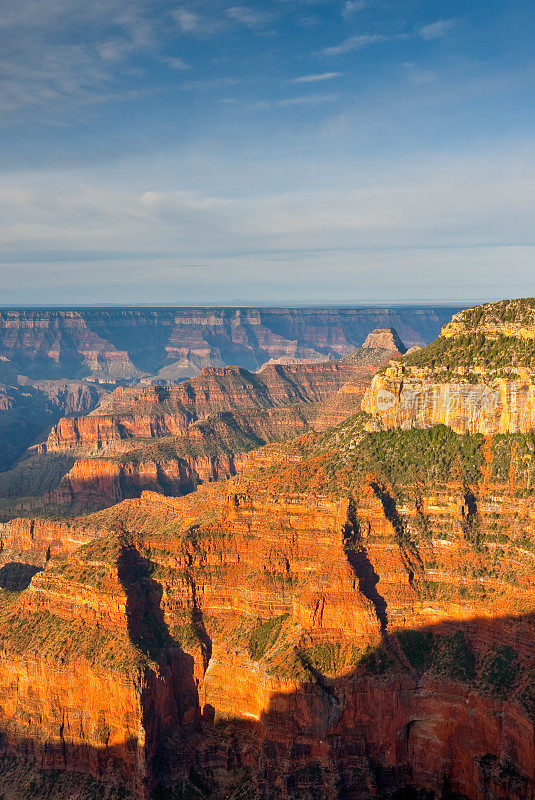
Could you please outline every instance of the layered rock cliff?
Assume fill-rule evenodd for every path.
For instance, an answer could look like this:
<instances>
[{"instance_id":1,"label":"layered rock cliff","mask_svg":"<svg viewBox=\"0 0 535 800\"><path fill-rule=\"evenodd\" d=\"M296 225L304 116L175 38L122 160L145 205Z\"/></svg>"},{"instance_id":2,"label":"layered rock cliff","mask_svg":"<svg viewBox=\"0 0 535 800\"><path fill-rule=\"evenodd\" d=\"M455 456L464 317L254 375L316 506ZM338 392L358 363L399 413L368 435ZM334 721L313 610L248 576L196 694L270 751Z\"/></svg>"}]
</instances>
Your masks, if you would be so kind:
<instances>
[{"instance_id":1,"label":"layered rock cliff","mask_svg":"<svg viewBox=\"0 0 535 800\"><path fill-rule=\"evenodd\" d=\"M312 404L327 400L348 382L364 387L379 366L393 356L400 355L405 349L396 333L390 330L372 332L362 346L346 358L336 361L290 365L268 365L255 374L239 367L206 367L199 376L175 386L163 387L120 387L103 399L98 408L86 417L64 418L51 432L46 443L46 453L81 447L99 450L117 440L138 437L150 438L184 433L190 424L222 412L236 413L245 410L287 407L298 404Z\"/></svg>"},{"instance_id":2,"label":"layered rock cliff","mask_svg":"<svg viewBox=\"0 0 535 800\"><path fill-rule=\"evenodd\" d=\"M162 379L178 380L199 374L203 366L233 364L254 370L270 359L283 356L313 358L345 356L363 341L373 328L394 326L407 346L430 342L451 315L449 308L396 308L316 308L283 309L229 308L21 310L0 310L0 356L18 372L38 378L69 378L92 375L98 378L132 380L143 374L154 375L162 370Z\"/></svg>"},{"instance_id":3,"label":"layered rock cliff","mask_svg":"<svg viewBox=\"0 0 535 800\"><path fill-rule=\"evenodd\" d=\"M535 542L530 436L460 436L443 427L420 431L367 432L359 415L322 434L309 432L295 441L260 449L240 479L208 485L180 499L149 493L65 524L40 522L39 535L28 538L31 521L10 521L1 531L10 565L17 549L42 570L4 598L0 630L5 668L0 726L6 750L33 754L39 765L82 772L141 797L284 798L449 798L530 800L535 788L533 583ZM40 562L38 552L52 540L66 543Z\"/></svg>"},{"instance_id":4,"label":"layered rock cliff","mask_svg":"<svg viewBox=\"0 0 535 800\"><path fill-rule=\"evenodd\" d=\"M482 433L526 432L535 428L535 300L530 299L488 304L458 313L443 329L440 337L426 348L406 356L402 362L394 362L375 376L362 406L373 418L372 425L377 428L398 426L405 427L445 424L457 432Z\"/></svg>"}]
</instances>

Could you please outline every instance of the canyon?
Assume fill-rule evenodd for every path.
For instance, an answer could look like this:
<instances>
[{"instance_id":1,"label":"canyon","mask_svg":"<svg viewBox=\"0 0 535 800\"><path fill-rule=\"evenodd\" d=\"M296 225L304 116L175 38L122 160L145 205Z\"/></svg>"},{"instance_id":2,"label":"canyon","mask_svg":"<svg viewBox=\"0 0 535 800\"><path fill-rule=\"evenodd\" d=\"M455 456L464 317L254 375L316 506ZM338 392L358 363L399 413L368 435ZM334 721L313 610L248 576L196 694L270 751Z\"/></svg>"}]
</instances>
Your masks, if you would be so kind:
<instances>
[{"instance_id":1,"label":"canyon","mask_svg":"<svg viewBox=\"0 0 535 800\"><path fill-rule=\"evenodd\" d=\"M535 779L534 736L533 498L522 493L532 474L514 440L476 439L464 454L463 475L454 473L462 441L447 429L422 431L407 452L402 478L357 415L334 428L263 448L239 478L207 485L180 499L149 492L96 513L64 521L13 520L1 526L3 572L9 564L34 565L29 582L23 569L19 589L2 597L2 741L7 752L30 752L38 768L59 769L84 786L86 776L136 797L243 797L371 797L531 798ZM451 454L426 486L420 476L436 464L435 449ZM398 445L407 435L397 431Z\"/></svg>"},{"instance_id":2,"label":"canyon","mask_svg":"<svg viewBox=\"0 0 535 800\"><path fill-rule=\"evenodd\" d=\"M510 301L457 313L434 344L406 353L392 331L375 331L355 354L313 364L270 363L254 374L242 367L212 366L176 386L124 386L104 395L87 415L62 418L30 459L37 471L71 469L43 498L39 513L9 514L0 527L0 792L8 799L139 800L533 800L535 793L535 465L535 430L530 421L529 391L513 393L514 385L530 385L535 301ZM470 417L471 399L444 418L433 398L495 391L503 385L503 406L481 404ZM413 411L398 408L408 392L419 392Z\"/></svg>"},{"instance_id":3,"label":"canyon","mask_svg":"<svg viewBox=\"0 0 535 800\"><path fill-rule=\"evenodd\" d=\"M10 469L31 445L65 414L85 413L94 407L99 397L119 386L173 384L198 375L205 366L225 367L235 365L254 372L267 363L318 362L343 357L360 345L374 328L395 326L408 347L431 342L452 312L446 307L394 307L390 308L358 307L354 308L265 308L0 309L0 470ZM75 404L64 399L66 394L73 396L81 391L87 400Z\"/></svg>"},{"instance_id":4,"label":"canyon","mask_svg":"<svg viewBox=\"0 0 535 800\"><path fill-rule=\"evenodd\" d=\"M0 310L0 378L6 369L36 378L76 378L92 376L104 380L127 380L156 375L164 369L163 379L184 379L199 374L203 366L237 365L255 371L272 358L285 357L316 360L345 356L361 344L374 328L394 327L408 347L427 344L435 338L443 324L451 317L452 309L447 307L406 307L305 308L234 308L24 309Z\"/></svg>"},{"instance_id":5,"label":"canyon","mask_svg":"<svg viewBox=\"0 0 535 800\"><path fill-rule=\"evenodd\" d=\"M45 490L49 502L64 510L70 505L82 510L116 502L127 497L138 496L143 489L155 489L174 495L193 490L200 482L234 476L243 466L248 452L266 443L292 437L310 428L322 429L359 410L362 397L378 367L406 351L403 344L393 329L379 329L369 334L362 346L343 358L331 361L284 364L270 362L254 374L240 367L205 367L199 376L172 386L137 386L120 387L104 395L95 409L85 416L65 416L52 428L45 443L29 452L33 455L0 479L0 492L13 500L26 494L42 495ZM37 479L29 492L23 477L30 469ZM63 478L51 465L52 458L66 466ZM45 474L51 478L49 484L38 477Z\"/></svg>"}]
</instances>

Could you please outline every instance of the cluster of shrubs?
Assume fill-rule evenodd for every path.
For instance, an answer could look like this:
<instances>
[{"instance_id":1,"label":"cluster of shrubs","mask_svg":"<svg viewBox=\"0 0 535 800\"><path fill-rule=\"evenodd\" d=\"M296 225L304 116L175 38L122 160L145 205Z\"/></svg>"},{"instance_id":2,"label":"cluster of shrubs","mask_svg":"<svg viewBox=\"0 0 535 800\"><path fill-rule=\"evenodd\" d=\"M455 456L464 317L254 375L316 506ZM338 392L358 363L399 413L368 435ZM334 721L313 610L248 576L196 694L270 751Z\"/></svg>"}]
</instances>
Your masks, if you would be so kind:
<instances>
[{"instance_id":1,"label":"cluster of shrubs","mask_svg":"<svg viewBox=\"0 0 535 800\"><path fill-rule=\"evenodd\" d=\"M535 369L535 340L529 340L501 334L492 337L476 331L462 334L453 338L441 336L427 347L409 355L403 361L404 367L429 368L437 379L458 378L462 377L470 382L481 380L481 375L475 371L476 367L481 369L487 377L499 377L513 379L517 377L519 368Z\"/></svg>"},{"instance_id":2,"label":"cluster of shrubs","mask_svg":"<svg viewBox=\"0 0 535 800\"><path fill-rule=\"evenodd\" d=\"M524 298L522 299L505 300L497 302L485 304L463 311L461 315L462 321L468 328L475 328L481 325L508 323L514 323L520 326L525 325L535 325L535 298Z\"/></svg>"}]
</instances>

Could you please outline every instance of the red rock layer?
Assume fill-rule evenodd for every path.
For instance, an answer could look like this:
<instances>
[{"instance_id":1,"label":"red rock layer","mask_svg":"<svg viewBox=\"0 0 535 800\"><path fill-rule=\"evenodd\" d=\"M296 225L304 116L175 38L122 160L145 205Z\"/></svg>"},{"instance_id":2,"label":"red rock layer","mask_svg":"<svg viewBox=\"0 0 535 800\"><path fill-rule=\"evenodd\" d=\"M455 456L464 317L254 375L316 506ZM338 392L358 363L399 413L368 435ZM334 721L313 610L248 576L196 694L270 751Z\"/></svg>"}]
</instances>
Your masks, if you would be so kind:
<instances>
[{"instance_id":1,"label":"red rock layer","mask_svg":"<svg viewBox=\"0 0 535 800\"><path fill-rule=\"evenodd\" d=\"M527 800L533 796L535 776L534 727L522 699L534 673L535 634L532 594L534 562L523 541L535 534L533 498L516 496L511 486L483 483L476 488L478 529L487 545L476 548L466 539L466 487L458 484L407 487L403 503L388 502L374 490L372 477L356 491L354 501L305 494L281 495L270 490L269 479L254 471L229 488L215 484L183 498L166 498L151 492L73 523L63 531L67 540L76 526L119 536L117 553L97 541L62 561L52 558L19 598L20 619L84 620L84 629L113 637L117 661L123 657L120 642L141 642L136 629L147 615L189 652L147 647L151 663L140 692L132 674L119 679L101 644L89 669L73 648L74 667L67 676L50 667L47 655L16 654L16 640L4 639L5 673L37 676L39 669L52 676L32 700L31 724L25 723L25 676L18 684L3 678L3 717L12 747L24 736L44 764L44 752L73 754L84 747L88 748L78 766L102 776L102 765L129 780L142 795L156 776L152 766L160 742L172 738L181 757L167 764L166 780L177 783L188 779L189 765L212 777L214 797L224 797L225 781L247 766L252 784L267 798L275 788L282 797L360 798L389 797L406 786L471 800ZM478 681L411 666L398 641L398 631L429 632L442 643L461 632L479 666L495 648L509 647L516 653L519 677L505 696L490 695ZM250 650L251 636L267 621L280 618L280 632L259 657ZM360 665L362 653L373 659L374 648L391 665L374 675ZM134 557L132 578L121 567L124 549ZM53 716L54 703L63 708L67 691L72 698L67 715ZM148 563L151 567L139 592L134 573ZM499 512L499 544L494 539ZM425 517L427 533L418 532Z\"/></svg>"}]
</instances>

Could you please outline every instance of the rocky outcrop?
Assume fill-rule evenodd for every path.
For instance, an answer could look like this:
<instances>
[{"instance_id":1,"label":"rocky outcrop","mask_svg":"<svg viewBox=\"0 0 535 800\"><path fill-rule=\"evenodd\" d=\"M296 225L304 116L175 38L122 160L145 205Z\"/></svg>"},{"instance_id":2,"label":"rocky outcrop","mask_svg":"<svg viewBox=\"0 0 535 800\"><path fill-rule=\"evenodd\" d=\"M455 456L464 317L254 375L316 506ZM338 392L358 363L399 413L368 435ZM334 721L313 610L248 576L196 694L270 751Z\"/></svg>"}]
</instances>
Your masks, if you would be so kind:
<instances>
[{"instance_id":1,"label":"rocky outcrop","mask_svg":"<svg viewBox=\"0 0 535 800\"><path fill-rule=\"evenodd\" d=\"M364 348L375 350L381 349L389 351L397 351L402 354L406 353L406 348L395 329L391 328L383 328L372 331L367 337L362 346Z\"/></svg>"},{"instance_id":2,"label":"rocky outcrop","mask_svg":"<svg viewBox=\"0 0 535 800\"><path fill-rule=\"evenodd\" d=\"M95 530L85 529L63 520L52 520L44 518L16 518L6 523L0 523L0 560L4 563L28 563L43 567L52 556L64 556L75 551L78 547L94 538L96 534Z\"/></svg>"},{"instance_id":3,"label":"rocky outcrop","mask_svg":"<svg viewBox=\"0 0 535 800\"><path fill-rule=\"evenodd\" d=\"M489 382L475 384L457 380L438 383L422 377L418 379L413 373L406 376L402 367L396 364L374 378L365 395L362 408L373 417L372 427L424 427L441 424L451 427L456 433L502 433L527 432L535 428L535 384L530 381L497 379Z\"/></svg>"},{"instance_id":4,"label":"rocky outcrop","mask_svg":"<svg viewBox=\"0 0 535 800\"><path fill-rule=\"evenodd\" d=\"M129 497L139 497L143 490L153 490L172 496L176 496L192 491L201 483L229 478L241 470L245 460L244 455L222 454L215 456L203 455L185 457L159 461L151 460L145 462L136 460L124 463L103 459L79 459L65 476L57 488L49 493L49 498L52 503L60 505L73 504L85 508L111 504Z\"/></svg>"},{"instance_id":5,"label":"rocky outcrop","mask_svg":"<svg viewBox=\"0 0 535 800\"><path fill-rule=\"evenodd\" d=\"M375 376L363 402L363 410L372 415L371 427L377 429L384 427L421 427L444 424L461 433L524 433L535 428L535 326L532 319L535 301L525 300L489 304L456 314L444 328L440 337L427 348L409 354L401 361L392 363Z\"/></svg>"}]
</instances>

